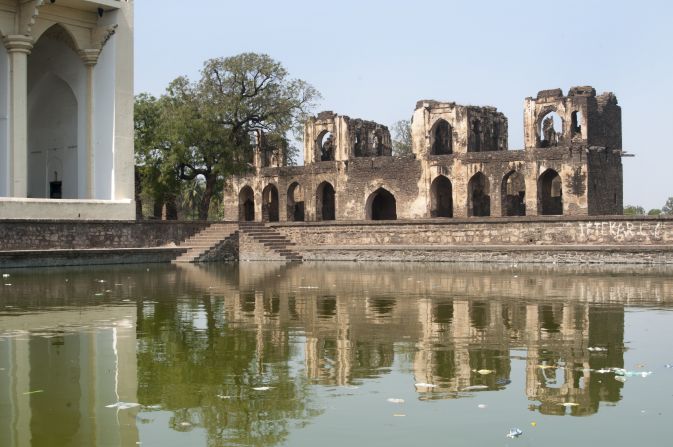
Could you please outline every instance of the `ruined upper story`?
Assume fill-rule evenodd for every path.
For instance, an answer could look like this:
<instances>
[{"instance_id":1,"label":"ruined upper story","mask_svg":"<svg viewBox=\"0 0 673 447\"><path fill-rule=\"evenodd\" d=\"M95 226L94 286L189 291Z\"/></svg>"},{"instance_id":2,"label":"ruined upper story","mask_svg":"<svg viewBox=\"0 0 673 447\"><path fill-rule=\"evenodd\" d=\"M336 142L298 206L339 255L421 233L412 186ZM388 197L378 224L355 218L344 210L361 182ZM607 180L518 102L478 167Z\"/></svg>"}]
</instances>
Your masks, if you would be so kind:
<instances>
[{"instance_id":1,"label":"ruined upper story","mask_svg":"<svg viewBox=\"0 0 673 447\"><path fill-rule=\"evenodd\" d=\"M594 88L590 86L571 87L566 96L560 88L540 91L536 98L526 97L524 112L524 140L526 149L579 145L596 146L616 150L622 150L621 111L616 96L610 91L597 96Z\"/></svg>"},{"instance_id":2,"label":"ruined upper story","mask_svg":"<svg viewBox=\"0 0 673 447\"><path fill-rule=\"evenodd\" d=\"M392 155L392 143L390 133L387 127L376 122L359 119L353 119L344 115L339 115L330 111L324 111L315 116L308 119L304 127L304 159L306 164L324 161L344 161L357 157L388 156Z\"/></svg>"},{"instance_id":3,"label":"ruined upper story","mask_svg":"<svg viewBox=\"0 0 673 447\"><path fill-rule=\"evenodd\" d=\"M573 146L598 147L621 152L621 110L613 93L609 92L598 95L592 86L571 87L566 96L560 88L540 91L535 98L525 98L524 139L526 150ZM508 151L508 122L506 116L494 107L486 106L467 106L432 100L422 100L417 102L411 122L412 151L417 159L427 159L458 154L503 151ZM306 121L304 128L304 161L306 165L326 161L345 161L359 157L392 156L392 142L388 127L375 122L352 118L329 111L324 111ZM283 166L283 160L278 152L268 152L256 161L257 166Z\"/></svg>"},{"instance_id":4,"label":"ruined upper story","mask_svg":"<svg viewBox=\"0 0 673 447\"><path fill-rule=\"evenodd\" d=\"M412 119L412 146L414 154L420 158L474 152L500 151L507 150L508 138L507 118L494 107L461 106L451 102L442 102L431 100L423 100L417 102Z\"/></svg>"}]
</instances>

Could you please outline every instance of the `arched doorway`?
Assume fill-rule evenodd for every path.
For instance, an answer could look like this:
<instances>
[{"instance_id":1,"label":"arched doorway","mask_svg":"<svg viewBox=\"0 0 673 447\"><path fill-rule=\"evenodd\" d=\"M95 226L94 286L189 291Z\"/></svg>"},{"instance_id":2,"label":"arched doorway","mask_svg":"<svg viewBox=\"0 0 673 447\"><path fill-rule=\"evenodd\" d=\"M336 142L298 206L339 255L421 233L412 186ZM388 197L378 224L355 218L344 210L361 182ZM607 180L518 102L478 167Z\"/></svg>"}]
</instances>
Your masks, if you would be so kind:
<instances>
[{"instance_id":1,"label":"arched doorway","mask_svg":"<svg viewBox=\"0 0 673 447\"><path fill-rule=\"evenodd\" d=\"M241 190L239 194L239 221L254 221L255 219L254 193L251 187L245 185Z\"/></svg>"},{"instance_id":2,"label":"arched doorway","mask_svg":"<svg viewBox=\"0 0 673 447\"><path fill-rule=\"evenodd\" d=\"M450 181L447 177L440 175L431 183L431 217L453 217L452 185Z\"/></svg>"},{"instance_id":3,"label":"arched doorway","mask_svg":"<svg viewBox=\"0 0 673 447\"><path fill-rule=\"evenodd\" d=\"M333 186L328 182L322 182L318 187L316 193L316 219L319 221L326 221L335 220L336 216L335 203L335 191Z\"/></svg>"},{"instance_id":4,"label":"arched doorway","mask_svg":"<svg viewBox=\"0 0 673 447\"><path fill-rule=\"evenodd\" d=\"M303 189L298 182L293 182L288 189L287 196L287 221L304 221L305 217L304 204L304 196Z\"/></svg>"},{"instance_id":5,"label":"arched doorway","mask_svg":"<svg viewBox=\"0 0 673 447\"><path fill-rule=\"evenodd\" d=\"M86 67L77 53L77 46L69 33L61 25L54 25L42 34L28 57L27 112L28 157L27 162L27 194L29 198L54 198L75 199L87 196L87 170L86 110Z\"/></svg>"},{"instance_id":6,"label":"arched doorway","mask_svg":"<svg viewBox=\"0 0 673 447\"><path fill-rule=\"evenodd\" d=\"M502 201L501 203L503 216L526 216L525 203L525 180L522 174L515 171L511 171L503 177L501 188L501 195Z\"/></svg>"},{"instance_id":7,"label":"arched doorway","mask_svg":"<svg viewBox=\"0 0 673 447\"><path fill-rule=\"evenodd\" d=\"M335 161L335 143L334 138L331 132L326 130L320 133L316 141L317 151L317 159L320 161Z\"/></svg>"},{"instance_id":8,"label":"arched doorway","mask_svg":"<svg viewBox=\"0 0 673 447\"><path fill-rule=\"evenodd\" d=\"M396 209L396 200L393 194L383 188L379 188L371 194L367 200L366 204L367 218L370 220L397 220Z\"/></svg>"},{"instance_id":9,"label":"arched doorway","mask_svg":"<svg viewBox=\"0 0 673 447\"><path fill-rule=\"evenodd\" d=\"M538 178L538 207L540 215L563 215L562 183L558 172L552 169L548 169Z\"/></svg>"},{"instance_id":10,"label":"arched doorway","mask_svg":"<svg viewBox=\"0 0 673 447\"><path fill-rule=\"evenodd\" d=\"M277 188L273 184L269 184L264 188L262 195L262 217L263 221L274 222L279 222L279 197Z\"/></svg>"},{"instance_id":11,"label":"arched doorway","mask_svg":"<svg viewBox=\"0 0 673 447\"><path fill-rule=\"evenodd\" d=\"M543 148L558 146L562 142L564 134L564 121L555 110L551 110L541 114L538 119L537 129L539 142L538 147Z\"/></svg>"},{"instance_id":12,"label":"arched doorway","mask_svg":"<svg viewBox=\"0 0 673 447\"><path fill-rule=\"evenodd\" d=\"M439 119L434 125L430 133L431 137L431 151L432 155L447 155L452 153L452 131L451 127L447 121L443 119Z\"/></svg>"},{"instance_id":13,"label":"arched doorway","mask_svg":"<svg viewBox=\"0 0 673 447\"><path fill-rule=\"evenodd\" d=\"M478 171L470 180L468 184L468 216L473 217L486 217L490 216L490 186L487 177L482 173Z\"/></svg>"}]
</instances>

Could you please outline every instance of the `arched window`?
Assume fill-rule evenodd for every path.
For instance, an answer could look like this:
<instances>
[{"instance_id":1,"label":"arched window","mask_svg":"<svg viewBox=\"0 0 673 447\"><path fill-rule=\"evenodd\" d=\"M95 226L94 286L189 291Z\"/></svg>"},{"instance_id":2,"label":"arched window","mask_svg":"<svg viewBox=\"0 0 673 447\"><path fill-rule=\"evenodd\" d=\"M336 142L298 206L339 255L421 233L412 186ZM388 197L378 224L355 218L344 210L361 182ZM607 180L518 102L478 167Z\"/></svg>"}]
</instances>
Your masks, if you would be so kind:
<instances>
[{"instance_id":1,"label":"arched window","mask_svg":"<svg viewBox=\"0 0 673 447\"><path fill-rule=\"evenodd\" d=\"M272 184L268 184L265 188L262 193L262 220L270 222L279 222L279 197L277 188Z\"/></svg>"},{"instance_id":2,"label":"arched window","mask_svg":"<svg viewBox=\"0 0 673 447\"><path fill-rule=\"evenodd\" d=\"M440 175L431 183L431 217L453 217L452 185L450 181L447 177Z\"/></svg>"},{"instance_id":3,"label":"arched window","mask_svg":"<svg viewBox=\"0 0 673 447\"><path fill-rule=\"evenodd\" d=\"M582 135L582 130L581 125L582 119L582 115L580 111L573 111L571 115L571 138L577 138L581 139Z\"/></svg>"},{"instance_id":4,"label":"arched window","mask_svg":"<svg viewBox=\"0 0 673 447\"><path fill-rule=\"evenodd\" d=\"M490 186L487 177L482 173L478 171L470 180L468 184L468 216L473 217L485 217L490 216Z\"/></svg>"},{"instance_id":5,"label":"arched window","mask_svg":"<svg viewBox=\"0 0 673 447\"><path fill-rule=\"evenodd\" d=\"M335 145L334 138L331 132L326 130L321 132L317 139L316 144L318 149L317 158L321 161L335 161Z\"/></svg>"},{"instance_id":6,"label":"arched window","mask_svg":"<svg viewBox=\"0 0 673 447\"><path fill-rule=\"evenodd\" d=\"M241 190L239 194L239 221L255 221L254 197L254 193L251 187L245 185Z\"/></svg>"},{"instance_id":7,"label":"arched window","mask_svg":"<svg viewBox=\"0 0 673 447\"><path fill-rule=\"evenodd\" d=\"M383 188L379 188L371 194L367 200L366 205L366 213L369 220L397 220L396 207L396 200L393 194Z\"/></svg>"},{"instance_id":8,"label":"arched window","mask_svg":"<svg viewBox=\"0 0 673 447\"><path fill-rule=\"evenodd\" d=\"M554 169L548 169L538 178L538 204L539 214L544 215L563 215L562 183L559 174Z\"/></svg>"},{"instance_id":9,"label":"arched window","mask_svg":"<svg viewBox=\"0 0 673 447\"><path fill-rule=\"evenodd\" d=\"M538 147L543 148L558 146L563 137L564 125L563 119L554 111L550 111L540 117L537 130L539 139L539 143Z\"/></svg>"},{"instance_id":10,"label":"arched window","mask_svg":"<svg viewBox=\"0 0 673 447\"><path fill-rule=\"evenodd\" d=\"M452 129L448 122L443 119L439 119L434 125L431 131L431 153L434 155L446 155L452 153Z\"/></svg>"},{"instance_id":11,"label":"arched window","mask_svg":"<svg viewBox=\"0 0 673 447\"><path fill-rule=\"evenodd\" d=\"M501 187L502 205L502 212L503 216L526 216L525 203L525 181L523 175L516 171L512 171L504 176Z\"/></svg>"},{"instance_id":12,"label":"arched window","mask_svg":"<svg viewBox=\"0 0 673 447\"><path fill-rule=\"evenodd\" d=\"M316 219L319 221L328 221L335 220L336 215L335 204L335 191L333 186L328 182L322 182L318 187L316 191Z\"/></svg>"},{"instance_id":13,"label":"arched window","mask_svg":"<svg viewBox=\"0 0 673 447\"><path fill-rule=\"evenodd\" d=\"M86 69L79 55L77 46L71 34L62 25L56 24L49 28L40 36L28 57L27 114L28 155L27 162L27 193L29 198L53 198L74 199L86 197L94 188L89 189L88 166L90 161L85 152L87 135L85 116L79 112L85 110L82 106L87 99L81 95L86 91L87 82ZM107 197L103 185L113 184L105 181L104 175L110 178L112 171L111 166L104 165L107 161L102 154L92 159L107 168L96 171L99 186L96 191L100 198Z\"/></svg>"},{"instance_id":14,"label":"arched window","mask_svg":"<svg viewBox=\"0 0 673 447\"><path fill-rule=\"evenodd\" d=\"M287 194L287 221L304 221L305 216L304 211L304 194L301 185L297 182L293 182L288 189Z\"/></svg>"}]
</instances>

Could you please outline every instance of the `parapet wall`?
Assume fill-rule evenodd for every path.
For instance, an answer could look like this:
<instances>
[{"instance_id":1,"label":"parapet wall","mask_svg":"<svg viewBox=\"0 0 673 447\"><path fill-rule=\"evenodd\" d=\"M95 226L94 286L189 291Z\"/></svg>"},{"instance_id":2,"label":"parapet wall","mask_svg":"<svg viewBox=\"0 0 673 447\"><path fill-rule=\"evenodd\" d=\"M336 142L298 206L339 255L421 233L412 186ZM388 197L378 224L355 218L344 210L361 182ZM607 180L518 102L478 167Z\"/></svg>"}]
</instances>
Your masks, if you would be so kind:
<instances>
[{"instance_id":1,"label":"parapet wall","mask_svg":"<svg viewBox=\"0 0 673 447\"><path fill-rule=\"evenodd\" d=\"M128 248L157 247L172 243L177 244L209 226L209 222L133 221L81 221L45 220L0 220L0 250L42 250L55 249Z\"/></svg>"},{"instance_id":2,"label":"parapet wall","mask_svg":"<svg viewBox=\"0 0 673 447\"><path fill-rule=\"evenodd\" d=\"M383 222L368 221L270 224L300 247L351 246L365 246L380 247L393 245L406 246L462 246L485 245L524 246L604 246L673 246L673 218L661 218L614 216L605 217L549 218L454 219Z\"/></svg>"}]
</instances>

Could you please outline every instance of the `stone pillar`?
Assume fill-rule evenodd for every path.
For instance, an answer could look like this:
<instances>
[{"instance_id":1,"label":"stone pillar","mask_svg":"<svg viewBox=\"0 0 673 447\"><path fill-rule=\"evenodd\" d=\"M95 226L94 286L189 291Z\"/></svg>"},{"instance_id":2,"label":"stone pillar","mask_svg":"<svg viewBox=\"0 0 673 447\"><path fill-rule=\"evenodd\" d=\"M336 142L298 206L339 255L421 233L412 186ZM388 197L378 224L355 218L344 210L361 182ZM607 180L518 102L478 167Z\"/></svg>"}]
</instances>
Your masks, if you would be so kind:
<instances>
[{"instance_id":1,"label":"stone pillar","mask_svg":"<svg viewBox=\"0 0 673 447\"><path fill-rule=\"evenodd\" d=\"M9 94L9 132L10 136L9 151L9 197L26 198L28 185L28 158L27 135L28 124L27 107L27 58L33 47L33 38L23 35L9 35L4 38L4 42L9 54L10 73Z\"/></svg>"},{"instance_id":2,"label":"stone pillar","mask_svg":"<svg viewBox=\"0 0 673 447\"><path fill-rule=\"evenodd\" d=\"M86 121L87 125L86 132L87 169L86 182L86 199L95 199L94 182L94 174L95 170L94 161L94 85L94 68L98 60L100 50L96 49L85 49L80 51L80 55L86 67L87 73L87 78Z\"/></svg>"}]
</instances>

